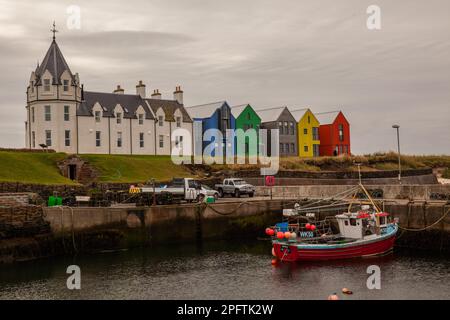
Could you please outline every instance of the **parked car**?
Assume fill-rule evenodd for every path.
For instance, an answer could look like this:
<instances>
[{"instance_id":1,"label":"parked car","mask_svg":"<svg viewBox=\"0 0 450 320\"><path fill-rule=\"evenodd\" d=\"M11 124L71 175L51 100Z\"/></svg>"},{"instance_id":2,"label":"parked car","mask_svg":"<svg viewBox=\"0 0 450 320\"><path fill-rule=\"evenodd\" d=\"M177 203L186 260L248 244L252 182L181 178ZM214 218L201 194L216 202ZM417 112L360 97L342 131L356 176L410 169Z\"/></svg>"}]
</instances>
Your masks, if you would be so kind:
<instances>
[{"instance_id":1,"label":"parked car","mask_svg":"<svg viewBox=\"0 0 450 320\"><path fill-rule=\"evenodd\" d=\"M244 180L239 178L231 178L227 179L224 179L222 184L215 184L215 188L218 192L220 197L224 197L226 194L230 194L235 197L239 198L241 195L246 194L250 197L253 197L255 192L255 188L253 185L249 184Z\"/></svg>"},{"instance_id":2,"label":"parked car","mask_svg":"<svg viewBox=\"0 0 450 320\"><path fill-rule=\"evenodd\" d=\"M201 189L200 193L204 194L209 197L213 197L217 200L219 197L219 192L213 189L208 186L204 185L201 185Z\"/></svg>"}]
</instances>

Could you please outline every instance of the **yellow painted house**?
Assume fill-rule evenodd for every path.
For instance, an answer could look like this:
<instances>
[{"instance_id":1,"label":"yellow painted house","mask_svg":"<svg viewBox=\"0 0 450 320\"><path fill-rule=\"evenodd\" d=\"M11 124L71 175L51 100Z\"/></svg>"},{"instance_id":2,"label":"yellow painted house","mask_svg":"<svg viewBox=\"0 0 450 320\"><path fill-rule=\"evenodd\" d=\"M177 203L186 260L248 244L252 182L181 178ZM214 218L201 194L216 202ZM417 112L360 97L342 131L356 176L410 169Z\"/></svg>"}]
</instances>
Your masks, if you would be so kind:
<instances>
[{"instance_id":1,"label":"yellow painted house","mask_svg":"<svg viewBox=\"0 0 450 320\"><path fill-rule=\"evenodd\" d=\"M318 157L319 155L320 138L319 137L319 127L320 123L310 109L303 109L295 110L291 112L295 118L297 122L298 142L298 153L299 157Z\"/></svg>"}]
</instances>

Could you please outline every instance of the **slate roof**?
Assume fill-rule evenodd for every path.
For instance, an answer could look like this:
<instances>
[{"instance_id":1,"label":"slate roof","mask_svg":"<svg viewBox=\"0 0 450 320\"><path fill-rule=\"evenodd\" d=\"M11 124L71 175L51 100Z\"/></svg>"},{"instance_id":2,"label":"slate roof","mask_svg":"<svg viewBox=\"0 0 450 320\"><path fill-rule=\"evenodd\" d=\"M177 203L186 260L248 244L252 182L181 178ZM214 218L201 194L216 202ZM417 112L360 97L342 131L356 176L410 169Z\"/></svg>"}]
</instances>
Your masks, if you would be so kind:
<instances>
[{"instance_id":1,"label":"slate roof","mask_svg":"<svg viewBox=\"0 0 450 320\"><path fill-rule=\"evenodd\" d=\"M145 101L138 95L107 93L84 91L84 99L81 103L77 111L77 115L82 116L93 116L92 109L97 102L103 107L103 117L115 117L114 112L115 107L119 104L124 108L123 118L137 118L136 111L140 105L142 106L146 114L146 119L155 119L152 112Z\"/></svg>"},{"instance_id":2,"label":"slate roof","mask_svg":"<svg viewBox=\"0 0 450 320\"><path fill-rule=\"evenodd\" d=\"M181 110L182 116L182 122L193 122L190 116L183 105L178 102L179 101L174 100L152 99L145 99L150 106L155 115L157 111L160 107L164 111L165 115L165 121L170 121L174 122L175 120L174 114L177 109Z\"/></svg>"},{"instance_id":3,"label":"slate roof","mask_svg":"<svg viewBox=\"0 0 450 320\"><path fill-rule=\"evenodd\" d=\"M341 111L329 111L331 112L327 112L319 113L315 114L316 117L320 124L323 125L332 124L335 120L338 115Z\"/></svg>"},{"instance_id":4,"label":"slate roof","mask_svg":"<svg viewBox=\"0 0 450 320\"><path fill-rule=\"evenodd\" d=\"M288 107L285 106L279 106L281 107L277 107L259 110L255 110L255 111L261 119L261 123L272 122L277 121L284 109Z\"/></svg>"},{"instance_id":5,"label":"slate roof","mask_svg":"<svg viewBox=\"0 0 450 320\"><path fill-rule=\"evenodd\" d=\"M50 47L47 52L41 64L37 68L35 72L36 76L38 79L36 84L39 85L41 84L41 78L47 69L53 77L53 84L62 84L60 78L63 72L66 70L68 71L72 79L72 85L75 81L75 79L58 46L55 40L53 40Z\"/></svg>"},{"instance_id":6,"label":"slate roof","mask_svg":"<svg viewBox=\"0 0 450 320\"><path fill-rule=\"evenodd\" d=\"M227 104L226 101L219 101L217 102L216 102L205 104L187 107L186 106L187 111L193 119L194 118L199 118L197 119L207 118L211 117L216 110L220 108L225 104Z\"/></svg>"},{"instance_id":7,"label":"slate roof","mask_svg":"<svg viewBox=\"0 0 450 320\"><path fill-rule=\"evenodd\" d=\"M296 109L292 111L291 112L291 113L295 119L297 123L298 122L299 122L306 112L307 112L308 108L305 108L301 109Z\"/></svg>"}]
</instances>

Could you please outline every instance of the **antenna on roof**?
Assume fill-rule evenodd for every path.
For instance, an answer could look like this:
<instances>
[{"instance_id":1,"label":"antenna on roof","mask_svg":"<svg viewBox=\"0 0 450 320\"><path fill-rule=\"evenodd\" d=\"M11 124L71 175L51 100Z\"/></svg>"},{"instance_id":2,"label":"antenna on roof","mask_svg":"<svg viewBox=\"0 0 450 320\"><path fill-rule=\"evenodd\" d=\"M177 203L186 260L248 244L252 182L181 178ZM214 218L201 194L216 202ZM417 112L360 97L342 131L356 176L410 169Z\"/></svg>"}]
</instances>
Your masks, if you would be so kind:
<instances>
[{"instance_id":1,"label":"antenna on roof","mask_svg":"<svg viewBox=\"0 0 450 320\"><path fill-rule=\"evenodd\" d=\"M53 22L53 26L51 30L49 31L53 32L53 41L55 41L55 36L56 32L58 32L57 28L56 30L56 25L54 20Z\"/></svg>"}]
</instances>

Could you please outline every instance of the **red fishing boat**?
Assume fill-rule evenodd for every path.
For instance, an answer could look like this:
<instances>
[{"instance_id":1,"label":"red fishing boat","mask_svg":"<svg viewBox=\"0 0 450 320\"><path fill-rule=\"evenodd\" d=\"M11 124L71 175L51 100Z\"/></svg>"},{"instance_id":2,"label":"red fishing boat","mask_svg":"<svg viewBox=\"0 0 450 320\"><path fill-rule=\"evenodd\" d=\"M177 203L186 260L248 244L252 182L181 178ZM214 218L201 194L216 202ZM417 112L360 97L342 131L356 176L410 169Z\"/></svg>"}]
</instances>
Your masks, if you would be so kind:
<instances>
[{"instance_id":1,"label":"red fishing boat","mask_svg":"<svg viewBox=\"0 0 450 320\"><path fill-rule=\"evenodd\" d=\"M272 237L273 248L272 253L279 261L314 261L343 259L381 255L390 252L393 248L398 227L397 219L393 220L389 214L380 210L364 187L360 185L369 201L359 201L359 209L353 213L351 209L355 207L354 196L345 212L334 216L330 216L321 221L316 221L314 213L308 212L317 208L309 206L303 207L297 206L293 209L286 209L282 212L286 220L271 227L266 229L266 233ZM329 205L320 205L321 209L333 207L336 203ZM338 200L340 207L344 203Z\"/></svg>"}]
</instances>

